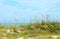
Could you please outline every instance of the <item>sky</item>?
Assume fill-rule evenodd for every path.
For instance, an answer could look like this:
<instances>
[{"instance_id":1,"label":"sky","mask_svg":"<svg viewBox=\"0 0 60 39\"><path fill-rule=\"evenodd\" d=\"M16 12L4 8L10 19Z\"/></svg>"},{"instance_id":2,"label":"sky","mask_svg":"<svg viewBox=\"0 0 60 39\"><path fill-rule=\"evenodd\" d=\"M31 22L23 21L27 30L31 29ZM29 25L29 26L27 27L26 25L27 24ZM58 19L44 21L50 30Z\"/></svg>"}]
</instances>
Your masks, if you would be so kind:
<instances>
[{"instance_id":1,"label":"sky","mask_svg":"<svg viewBox=\"0 0 60 39\"><path fill-rule=\"evenodd\" d=\"M45 15L48 14L49 16L49 20L56 20L60 21L60 0L0 0L0 21L1 23L8 22L15 22L17 19L18 22L27 23L31 21L29 20L37 19L41 20L44 19L45 21Z\"/></svg>"}]
</instances>

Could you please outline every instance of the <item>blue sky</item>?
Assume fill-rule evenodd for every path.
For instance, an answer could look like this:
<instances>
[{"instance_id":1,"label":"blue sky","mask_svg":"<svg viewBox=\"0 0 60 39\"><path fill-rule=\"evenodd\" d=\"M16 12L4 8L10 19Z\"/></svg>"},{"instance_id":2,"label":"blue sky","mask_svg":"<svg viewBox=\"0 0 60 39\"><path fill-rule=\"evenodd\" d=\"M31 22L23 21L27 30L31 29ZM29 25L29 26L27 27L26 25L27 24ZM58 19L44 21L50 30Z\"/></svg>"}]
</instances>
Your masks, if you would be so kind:
<instances>
[{"instance_id":1,"label":"blue sky","mask_svg":"<svg viewBox=\"0 0 60 39\"><path fill-rule=\"evenodd\" d=\"M49 19L52 20L59 20L60 22L60 0L0 0L0 22L14 22L14 20L15 18L21 22L25 22L25 23L30 21L30 20L35 18L36 16L36 18L41 20L46 18L44 17L46 16L42 16L46 14L50 15Z\"/></svg>"}]
</instances>

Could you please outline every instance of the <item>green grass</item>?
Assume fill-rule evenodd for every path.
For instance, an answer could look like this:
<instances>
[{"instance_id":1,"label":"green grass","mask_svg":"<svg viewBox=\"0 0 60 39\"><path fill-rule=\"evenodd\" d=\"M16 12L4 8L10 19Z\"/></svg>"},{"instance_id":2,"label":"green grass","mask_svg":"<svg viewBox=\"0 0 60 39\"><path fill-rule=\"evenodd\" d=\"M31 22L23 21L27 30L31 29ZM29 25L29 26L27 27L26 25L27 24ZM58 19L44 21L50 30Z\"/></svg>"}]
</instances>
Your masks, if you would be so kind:
<instances>
[{"instance_id":1,"label":"green grass","mask_svg":"<svg viewBox=\"0 0 60 39\"><path fill-rule=\"evenodd\" d=\"M29 24L22 26L24 25L20 25L16 27L17 26L12 26L12 25L8 27L8 28L3 25L0 25L0 38L4 37L5 36L9 38L7 39L17 39L19 37L24 37L24 39L28 39L30 35L31 36L33 36L31 37L36 36L36 38L34 39L53 39L53 37L47 35L60 35L60 24L59 26L60 23L58 22L42 22L40 23L35 23ZM7 33L6 32L7 29L11 29L16 30L18 29L22 30L21 33L16 33L14 30L11 35L11 33ZM3 33L6 33L6 34L7 35L3 35ZM31 28L32 25L34 28ZM60 37L56 38L59 39L60 39ZM52 26L51 27L51 25L52 25ZM21 29L21 28L22 28L23 29Z\"/></svg>"},{"instance_id":2,"label":"green grass","mask_svg":"<svg viewBox=\"0 0 60 39\"><path fill-rule=\"evenodd\" d=\"M55 39L50 35L39 35L41 36L34 37L34 39ZM16 37L12 36L14 37L8 37L8 39L16 39L20 37ZM29 39L29 37L27 36L22 37L25 39ZM57 37L57 39L60 39L60 37ZM1 36L0 39L2 38Z\"/></svg>"}]
</instances>

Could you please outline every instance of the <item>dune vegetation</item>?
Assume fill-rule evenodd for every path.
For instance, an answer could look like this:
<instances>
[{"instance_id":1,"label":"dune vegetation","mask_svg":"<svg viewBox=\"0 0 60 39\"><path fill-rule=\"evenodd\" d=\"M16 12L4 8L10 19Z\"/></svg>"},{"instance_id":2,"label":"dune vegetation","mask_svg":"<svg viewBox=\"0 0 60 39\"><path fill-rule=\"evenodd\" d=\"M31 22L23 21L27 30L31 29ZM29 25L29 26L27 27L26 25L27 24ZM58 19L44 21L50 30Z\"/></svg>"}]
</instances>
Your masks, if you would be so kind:
<instances>
[{"instance_id":1,"label":"dune vegetation","mask_svg":"<svg viewBox=\"0 0 60 39\"><path fill-rule=\"evenodd\" d=\"M46 35L44 36L49 35L60 35L60 22L50 22L40 21L42 22L37 22L24 25L12 26L14 25L9 25L9 27L5 27L4 25L0 24L0 38L5 37L5 38L8 37L10 39L15 39L21 37L25 37L25 39L27 39L27 37L36 37L37 35L37 37L42 35ZM40 38L39 37L39 39L40 39ZM41 39L42 39L42 38L41 37Z\"/></svg>"},{"instance_id":2,"label":"dune vegetation","mask_svg":"<svg viewBox=\"0 0 60 39\"><path fill-rule=\"evenodd\" d=\"M59 35L60 36L60 22L57 22L57 21L49 21L47 16L46 16L46 21L43 20L42 21L39 21L39 20L35 20L35 22L32 23L31 21L29 24L21 24L21 23L19 23L17 25L15 24L14 26L12 24L8 24L7 28L6 25L3 24L0 24L0 37L1 39L56 39L55 37L58 37L57 39L60 39ZM17 24L16 18L15 20ZM54 38L53 38L54 37Z\"/></svg>"}]
</instances>

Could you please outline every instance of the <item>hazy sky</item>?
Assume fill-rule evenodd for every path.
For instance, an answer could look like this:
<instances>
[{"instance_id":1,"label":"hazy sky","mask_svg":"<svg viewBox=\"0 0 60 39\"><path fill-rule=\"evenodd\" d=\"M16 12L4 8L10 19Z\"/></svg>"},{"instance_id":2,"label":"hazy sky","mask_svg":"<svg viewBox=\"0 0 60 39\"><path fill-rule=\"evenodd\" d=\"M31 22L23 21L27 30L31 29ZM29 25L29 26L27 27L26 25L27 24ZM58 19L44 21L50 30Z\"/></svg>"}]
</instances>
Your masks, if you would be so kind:
<instances>
[{"instance_id":1,"label":"hazy sky","mask_svg":"<svg viewBox=\"0 0 60 39\"><path fill-rule=\"evenodd\" d=\"M45 14L47 14L50 15L50 18L51 20L55 20L56 19L56 20L60 20L60 0L0 0L0 20L1 22L9 22L9 21L13 21L15 18L21 21L21 22L28 22L30 19L37 17L39 19L41 20L41 19L46 19L44 18L45 16L41 16ZM43 17L43 18L42 17Z\"/></svg>"}]
</instances>

